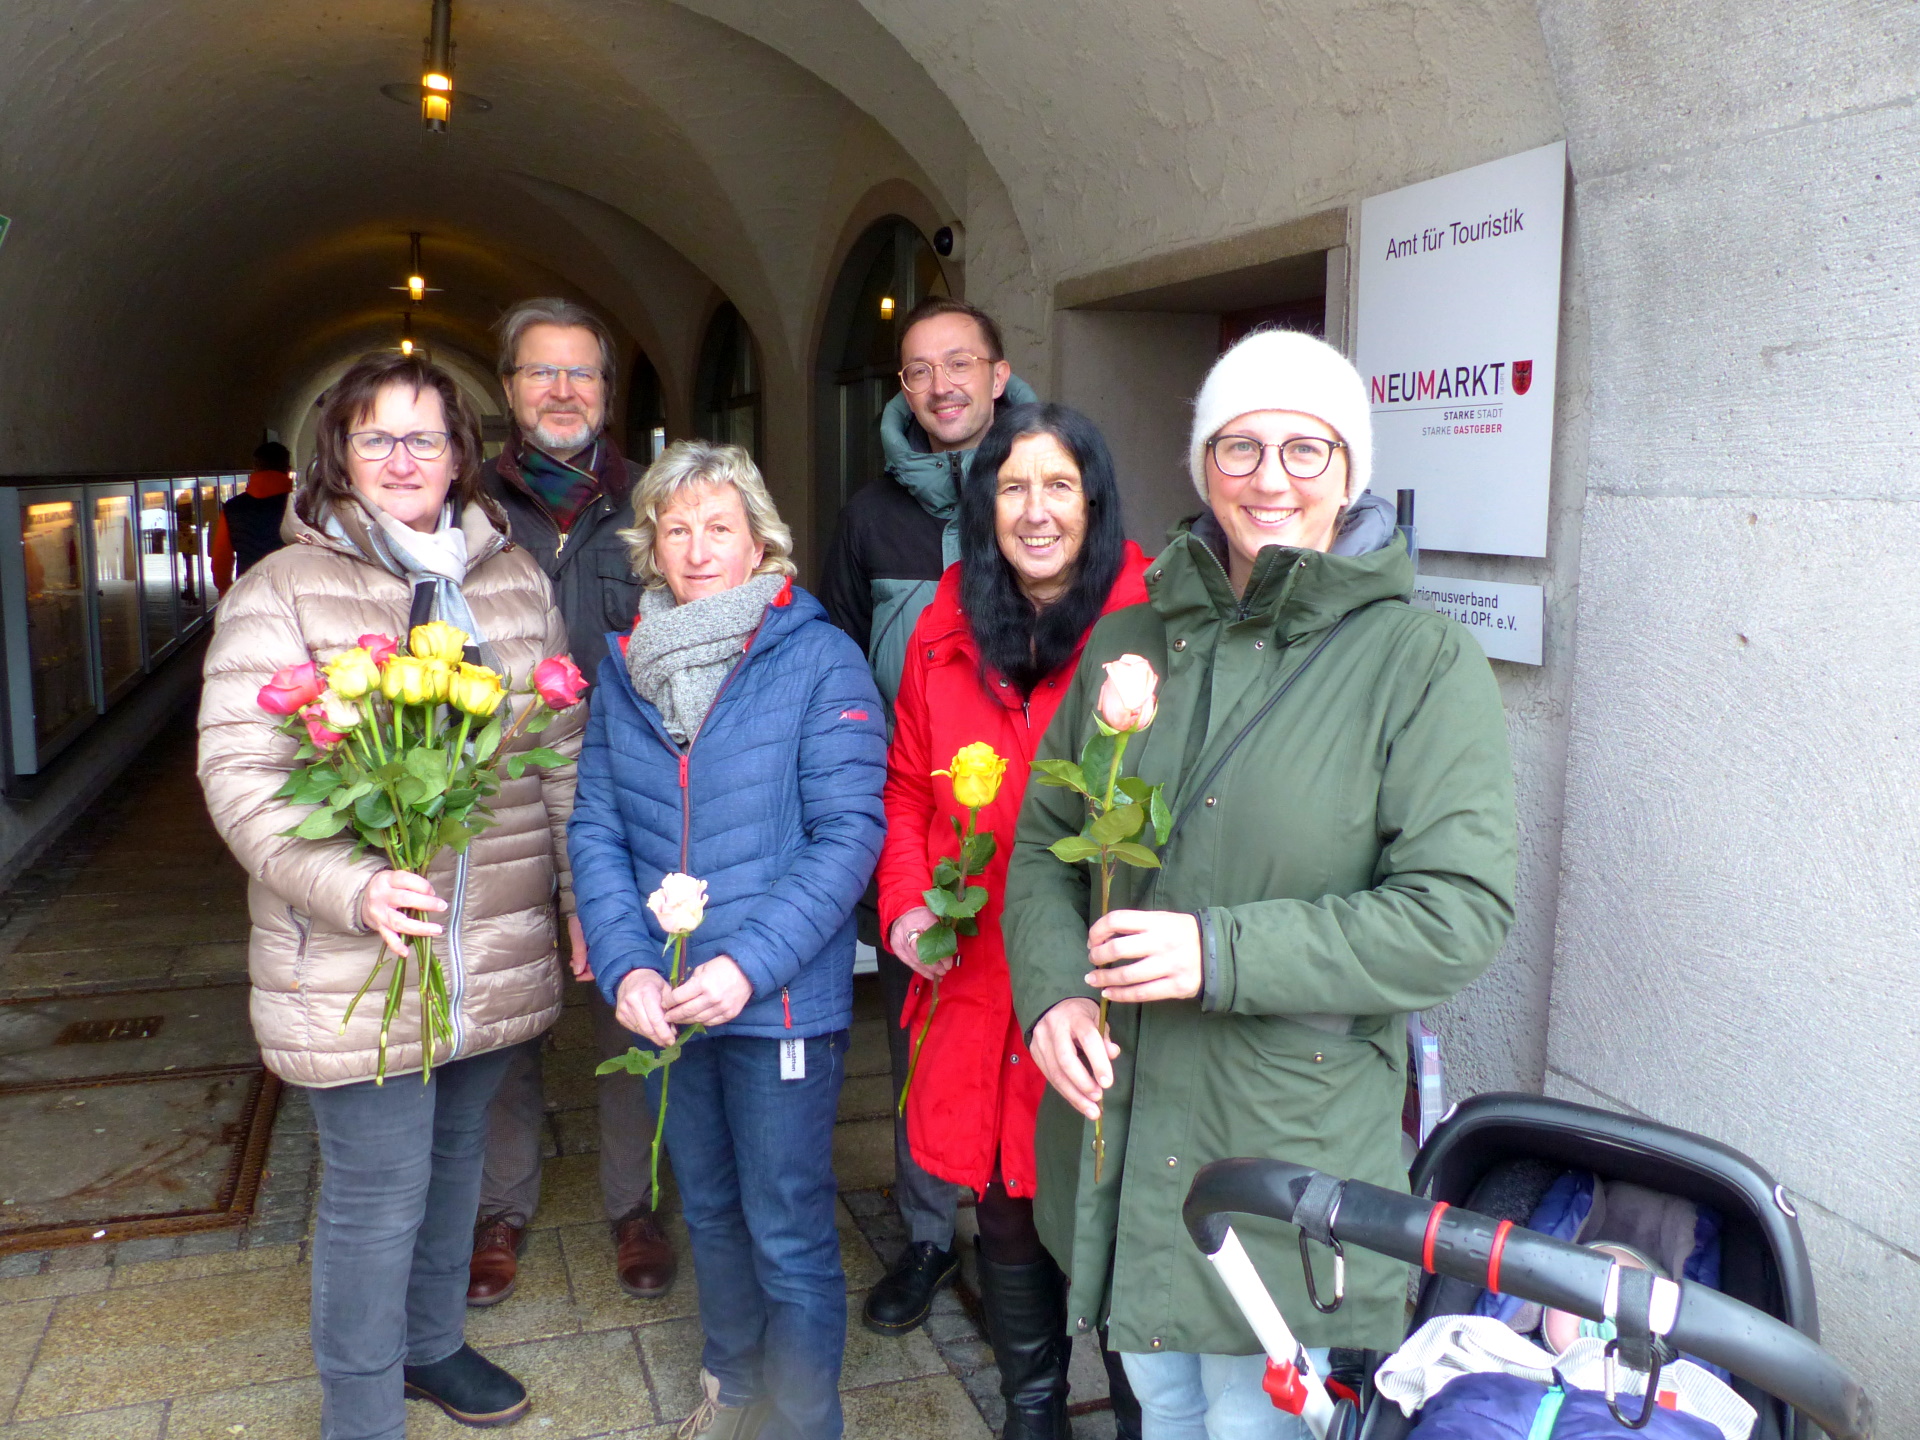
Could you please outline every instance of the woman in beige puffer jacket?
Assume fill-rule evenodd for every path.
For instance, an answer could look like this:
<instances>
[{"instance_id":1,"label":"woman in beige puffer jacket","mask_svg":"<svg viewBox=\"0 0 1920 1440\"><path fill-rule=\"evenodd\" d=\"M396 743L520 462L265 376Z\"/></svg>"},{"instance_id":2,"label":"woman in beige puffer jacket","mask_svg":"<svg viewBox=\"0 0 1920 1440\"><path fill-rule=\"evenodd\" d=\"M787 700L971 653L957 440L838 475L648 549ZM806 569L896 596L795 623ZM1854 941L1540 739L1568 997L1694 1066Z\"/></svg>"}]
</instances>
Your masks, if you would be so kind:
<instances>
[{"instance_id":1,"label":"woman in beige puffer jacket","mask_svg":"<svg viewBox=\"0 0 1920 1440\"><path fill-rule=\"evenodd\" d=\"M460 858L445 852L422 881L393 872L376 852L354 858L350 837L315 842L286 835L310 810L275 797L295 764L295 745L257 699L276 669L312 660L324 665L372 631L401 638L427 617L461 623L460 599L510 686L524 686L538 661L567 651L567 634L543 571L504 537L478 491L479 431L471 409L443 371L419 359L386 354L361 361L330 392L313 465L282 529L290 543L250 570L222 600L204 670L199 773L214 822L250 876L252 1021L267 1065L285 1080L310 1088L325 1162L314 1251L312 1334L328 1440L396 1440L405 1433L403 1393L431 1399L458 1419L505 1423L528 1405L520 1383L462 1343L468 1260L490 1101L510 1047L544 1032L560 1015L563 976L556 948L556 906L572 913L564 846L575 781L572 765L505 778L490 803L494 821ZM430 1082L422 1084L418 991L412 984L390 1031L385 1084L375 1085L383 986L346 1014L388 936L432 931L447 976L455 1041L438 1049ZM426 540L457 555L463 535L467 564L453 591L409 565L407 549ZM566 711L540 737L519 736L508 749L546 746L576 756L586 706Z\"/></svg>"}]
</instances>

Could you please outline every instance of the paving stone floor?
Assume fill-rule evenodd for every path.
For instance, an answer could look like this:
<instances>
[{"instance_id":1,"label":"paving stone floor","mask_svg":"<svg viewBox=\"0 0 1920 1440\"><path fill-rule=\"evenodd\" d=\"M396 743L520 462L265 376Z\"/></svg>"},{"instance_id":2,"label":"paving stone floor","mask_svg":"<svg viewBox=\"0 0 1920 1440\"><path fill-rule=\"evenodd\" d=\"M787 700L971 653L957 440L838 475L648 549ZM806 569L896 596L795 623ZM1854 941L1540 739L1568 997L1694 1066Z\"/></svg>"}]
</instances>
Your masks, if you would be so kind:
<instances>
[{"instance_id":1,"label":"paving stone floor","mask_svg":"<svg viewBox=\"0 0 1920 1440\"><path fill-rule=\"evenodd\" d=\"M256 1213L245 1226L193 1235L0 1256L0 1440L289 1440L317 1435L319 1396L307 1343L308 1245L318 1168L311 1113L298 1088L284 1091ZM194 779L191 716L185 713L157 738L141 762L0 897L0 1000L229 983L245 977L245 878L212 831ZM574 1004L555 1029L547 1057L550 1157L516 1295L492 1310L470 1312L469 1338L528 1382L536 1408L514 1431L551 1440L666 1440L696 1400L699 1335L690 1262L668 1297L635 1301L618 1290L597 1188L597 1139L586 1011ZM842 1244L852 1314L843 1384L852 1440L989 1440L1002 1421L996 1375L967 1291L943 1293L927 1328L896 1340L872 1335L857 1323L860 1301L905 1239L886 1191L893 1172L885 1048L877 990L861 981L849 1073L835 1136ZM1098 1355L1076 1346L1075 1408L1105 1401ZM468 1433L425 1406L410 1406L409 1435L420 1440ZM1112 1416L1098 1408L1075 1416L1075 1440L1107 1440ZM669 1225L684 1253L685 1233L675 1216Z\"/></svg>"}]
</instances>

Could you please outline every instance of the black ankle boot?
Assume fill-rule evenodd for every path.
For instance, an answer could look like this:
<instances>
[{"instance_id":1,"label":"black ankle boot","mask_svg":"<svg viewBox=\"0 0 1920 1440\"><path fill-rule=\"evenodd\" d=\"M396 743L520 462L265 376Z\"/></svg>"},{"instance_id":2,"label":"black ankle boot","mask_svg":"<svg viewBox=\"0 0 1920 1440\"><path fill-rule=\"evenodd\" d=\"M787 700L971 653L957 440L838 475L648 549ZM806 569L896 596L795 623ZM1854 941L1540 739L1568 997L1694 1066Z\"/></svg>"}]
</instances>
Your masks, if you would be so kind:
<instances>
[{"instance_id":1,"label":"black ankle boot","mask_svg":"<svg viewBox=\"0 0 1920 1440\"><path fill-rule=\"evenodd\" d=\"M1141 1406L1133 1392L1120 1353L1108 1347L1108 1332L1103 1326L1098 1333L1102 1361L1108 1377L1110 1402L1116 1425L1116 1440L1143 1440L1143 1422Z\"/></svg>"},{"instance_id":2,"label":"black ankle boot","mask_svg":"<svg viewBox=\"0 0 1920 1440\"><path fill-rule=\"evenodd\" d=\"M1034 1264L1002 1265L988 1259L979 1255L981 1293L989 1337L1000 1372L1002 1393L1006 1403L1006 1421L1001 1440L1069 1440L1067 1368L1071 1343L1066 1333L1066 1279L1050 1257Z\"/></svg>"},{"instance_id":3,"label":"black ankle boot","mask_svg":"<svg viewBox=\"0 0 1920 1440\"><path fill-rule=\"evenodd\" d=\"M525 1387L509 1373L465 1344L449 1357L427 1366L404 1365L404 1395L410 1399L426 1399L460 1424L484 1428L511 1424L525 1414L530 1404Z\"/></svg>"}]
</instances>

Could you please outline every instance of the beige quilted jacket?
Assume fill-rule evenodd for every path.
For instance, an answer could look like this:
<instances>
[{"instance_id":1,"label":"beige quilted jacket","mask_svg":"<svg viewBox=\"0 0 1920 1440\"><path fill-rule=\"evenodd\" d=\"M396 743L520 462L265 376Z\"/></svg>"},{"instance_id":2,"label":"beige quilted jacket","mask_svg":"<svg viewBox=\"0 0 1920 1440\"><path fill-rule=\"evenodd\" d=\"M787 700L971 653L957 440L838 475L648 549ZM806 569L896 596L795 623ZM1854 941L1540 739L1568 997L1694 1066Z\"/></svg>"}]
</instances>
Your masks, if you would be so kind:
<instances>
[{"instance_id":1,"label":"beige quilted jacket","mask_svg":"<svg viewBox=\"0 0 1920 1440\"><path fill-rule=\"evenodd\" d=\"M386 862L375 853L352 859L350 840L308 841L284 835L308 810L274 798L294 763L294 743L257 704L257 692L278 668L312 659L324 664L368 631L404 637L411 597L408 583L298 519L290 507L283 531L292 542L249 570L221 601L204 671L198 772L215 825L249 875L251 1019L268 1068L289 1082L327 1088L374 1076L382 997L377 988L361 1001L343 1032L346 1009L376 958L380 942L361 922L362 892ZM513 1044L543 1033L559 1016L563 981L556 945L556 899L571 913L564 839L575 783L572 765L503 782L491 803L497 823L474 841L463 866L446 853L429 873L436 892L452 904L448 933L437 942L454 1002L455 1044L436 1053L436 1064ZM475 506L468 506L464 522L471 559L463 591L476 619L514 683L524 683L540 659L567 651L567 634L544 573L524 550L510 545ZM388 1039L388 1077L421 1069L418 993L412 987ZM513 748L545 744L572 758L578 751L586 706L581 704L533 740L522 735Z\"/></svg>"}]
</instances>

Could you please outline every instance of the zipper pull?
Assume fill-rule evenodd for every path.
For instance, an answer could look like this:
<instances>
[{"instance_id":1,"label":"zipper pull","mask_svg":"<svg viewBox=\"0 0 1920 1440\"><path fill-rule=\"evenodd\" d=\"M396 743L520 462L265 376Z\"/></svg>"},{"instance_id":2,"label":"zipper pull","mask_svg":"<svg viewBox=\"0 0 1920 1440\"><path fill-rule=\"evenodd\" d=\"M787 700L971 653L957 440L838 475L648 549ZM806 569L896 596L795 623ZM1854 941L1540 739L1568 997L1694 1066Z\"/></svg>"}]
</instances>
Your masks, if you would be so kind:
<instances>
[{"instance_id":1,"label":"zipper pull","mask_svg":"<svg viewBox=\"0 0 1920 1440\"><path fill-rule=\"evenodd\" d=\"M690 755L684 752L679 756L679 785L684 791L688 786L688 779Z\"/></svg>"},{"instance_id":2,"label":"zipper pull","mask_svg":"<svg viewBox=\"0 0 1920 1440\"><path fill-rule=\"evenodd\" d=\"M559 532L556 548L556 560L563 551L569 537L570 532L566 531Z\"/></svg>"},{"instance_id":3,"label":"zipper pull","mask_svg":"<svg viewBox=\"0 0 1920 1440\"><path fill-rule=\"evenodd\" d=\"M783 986L782 995L782 1000L785 1028L792 1029L792 1021L788 989Z\"/></svg>"}]
</instances>

